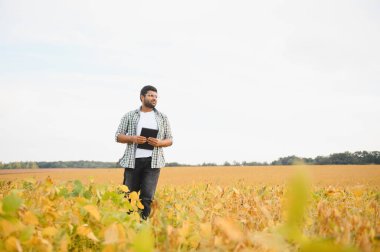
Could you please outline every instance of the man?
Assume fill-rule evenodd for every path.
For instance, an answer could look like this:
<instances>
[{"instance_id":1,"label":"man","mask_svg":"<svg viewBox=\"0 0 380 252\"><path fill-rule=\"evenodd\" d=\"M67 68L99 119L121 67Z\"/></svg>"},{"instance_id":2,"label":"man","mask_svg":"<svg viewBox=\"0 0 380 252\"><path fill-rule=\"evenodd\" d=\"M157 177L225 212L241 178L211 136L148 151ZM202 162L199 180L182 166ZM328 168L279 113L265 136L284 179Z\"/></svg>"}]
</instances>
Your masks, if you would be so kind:
<instances>
[{"instance_id":1,"label":"man","mask_svg":"<svg viewBox=\"0 0 380 252\"><path fill-rule=\"evenodd\" d=\"M145 220L148 218L151 211L151 205L156 188L161 168L165 166L163 147L171 146L173 142L170 126L167 116L155 109L157 102L157 89L152 86L145 86L141 89L140 98L142 104L140 108L126 113L122 118L119 126L115 135L115 140L120 143L125 143L127 144L124 156L119 160L119 164L125 168L124 173L124 179L123 184L127 186L130 191L140 191L140 198L144 207L141 217ZM158 130L157 137L145 137L141 135L142 128L146 128L154 130ZM140 147L145 143L152 146L153 150Z\"/></svg>"}]
</instances>

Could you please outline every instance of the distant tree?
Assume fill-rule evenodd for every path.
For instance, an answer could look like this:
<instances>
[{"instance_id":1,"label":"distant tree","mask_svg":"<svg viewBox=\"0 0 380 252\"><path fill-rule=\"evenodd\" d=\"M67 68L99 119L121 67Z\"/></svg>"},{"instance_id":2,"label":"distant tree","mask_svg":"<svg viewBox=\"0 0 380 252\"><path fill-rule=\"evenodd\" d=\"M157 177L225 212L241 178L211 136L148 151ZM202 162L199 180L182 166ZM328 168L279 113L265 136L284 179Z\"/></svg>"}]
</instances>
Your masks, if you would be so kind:
<instances>
[{"instance_id":1,"label":"distant tree","mask_svg":"<svg viewBox=\"0 0 380 252\"><path fill-rule=\"evenodd\" d=\"M303 158L303 162L306 164L314 164L314 159L312 158Z\"/></svg>"},{"instance_id":2,"label":"distant tree","mask_svg":"<svg viewBox=\"0 0 380 252\"><path fill-rule=\"evenodd\" d=\"M326 157L321 156L317 156L314 160L314 162L315 164L324 165L329 163L329 159Z\"/></svg>"},{"instance_id":3,"label":"distant tree","mask_svg":"<svg viewBox=\"0 0 380 252\"><path fill-rule=\"evenodd\" d=\"M204 162L204 164L203 162L201 166L217 166L217 164L215 163L208 163Z\"/></svg>"},{"instance_id":4,"label":"distant tree","mask_svg":"<svg viewBox=\"0 0 380 252\"><path fill-rule=\"evenodd\" d=\"M367 151L357 151L359 152L354 152L353 154L356 159L359 160L360 163L371 164L380 164L380 152L378 151L369 152Z\"/></svg>"},{"instance_id":5,"label":"distant tree","mask_svg":"<svg viewBox=\"0 0 380 252\"><path fill-rule=\"evenodd\" d=\"M237 161L234 160L233 162L233 166L241 166L241 164Z\"/></svg>"},{"instance_id":6,"label":"distant tree","mask_svg":"<svg viewBox=\"0 0 380 252\"><path fill-rule=\"evenodd\" d=\"M293 155L294 156L283 157L279 158L279 159L272 162L272 165L288 165L299 164L304 163L304 159L298 157Z\"/></svg>"},{"instance_id":7,"label":"distant tree","mask_svg":"<svg viewBox=\"0 0 380 252\"><path fill-rule=\"evenodd\" d=\"M175 162L169 162L171 163L166 163L165 166L168 167L180 167L184 166L189 167L189 166L193 166L195 165L181 163Z\"/></svg>"},{"instance_id":8,"label":"distant tree","mask_svg":"<svg viewBox=\"0 0 380 252\"><path fill-rule=\"evenodd\" d=\"M33 169L38 169L39 168L36 162L32 162L30 168Z\"/></svg>"},{"instance_id":9,"label":"distant tree","mask_svg":"<svg viewBox=\"0 0 380 252\"><path fill-rule=\"evenodd\" d=\"M166 163L166 165L164 166L169 167L178 167L182 165L176 162L172 162L170 163Z\"/></svg>"},{"instance_id":10,"label":"distant tree","mask_svg":"<svg viewBox=\"0 0 380 252\"><path fill-rule=\"evenodd\" d=\"M352 154L348 152L343 152L345 153L337 153L331 154L329 157L331 165L332 164L352 164L354 160Z\"/></svg>"},{"instance_id":11,"label":"distant tree","mask_svg":"<svg viewBox=\"0 0 380 252\"><path fill-rule=\"evenodd\" d=\"M266 162L262 163L261 162L257 162L251 161L253 162L247 162L246 161L245 166L261 166L270 165Z\"/></svg>"},{"instance_id":12,"label":"distant tree","mask_svg":"<svg viewBox=\"0 0 380 252\"><path fill-rule=\"evenodd\" d=\"M225 161L223 165L224 166L231 166L231 164L227 161Z\"/></svg>"}]
</instances>

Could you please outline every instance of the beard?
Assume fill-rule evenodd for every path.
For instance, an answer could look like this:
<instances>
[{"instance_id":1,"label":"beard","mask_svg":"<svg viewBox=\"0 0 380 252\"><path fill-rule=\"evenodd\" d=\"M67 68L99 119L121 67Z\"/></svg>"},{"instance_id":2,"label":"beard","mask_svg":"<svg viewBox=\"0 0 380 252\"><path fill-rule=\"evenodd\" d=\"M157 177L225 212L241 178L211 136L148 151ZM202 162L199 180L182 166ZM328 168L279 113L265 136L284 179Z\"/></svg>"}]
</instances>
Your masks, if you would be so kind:
<instances>
[{"instance_id":1,"label":"beard","mask_svg":"<svg viewBox=\"0 0 380 252\"><path fill-rule=\"evenodd\" d=\"M151 109L155 108L155 104L154 106L150 101L146 100L144 100L144 105L149 108L153 108Z\"/></svg>"}]
</instances>

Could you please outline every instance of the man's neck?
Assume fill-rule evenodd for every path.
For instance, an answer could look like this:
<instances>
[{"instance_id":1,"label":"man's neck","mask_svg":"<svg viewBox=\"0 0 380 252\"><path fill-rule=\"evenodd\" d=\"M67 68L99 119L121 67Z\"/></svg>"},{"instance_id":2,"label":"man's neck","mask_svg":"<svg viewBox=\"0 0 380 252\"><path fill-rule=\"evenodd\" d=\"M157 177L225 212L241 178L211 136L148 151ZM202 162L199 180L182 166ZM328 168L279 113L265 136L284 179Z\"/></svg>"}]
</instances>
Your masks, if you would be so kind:
<instances>
[{"instance_id":1,"label":"man's neck","mask_svg":"<svg viewBox=\"0 0 380 252\"><path fill-rule=\"evenodd\" d=\"M147 106L142 105L140 110L143 112L149 112L153 111L153 108L145 107Z\"/></svg>"}]
</instances>

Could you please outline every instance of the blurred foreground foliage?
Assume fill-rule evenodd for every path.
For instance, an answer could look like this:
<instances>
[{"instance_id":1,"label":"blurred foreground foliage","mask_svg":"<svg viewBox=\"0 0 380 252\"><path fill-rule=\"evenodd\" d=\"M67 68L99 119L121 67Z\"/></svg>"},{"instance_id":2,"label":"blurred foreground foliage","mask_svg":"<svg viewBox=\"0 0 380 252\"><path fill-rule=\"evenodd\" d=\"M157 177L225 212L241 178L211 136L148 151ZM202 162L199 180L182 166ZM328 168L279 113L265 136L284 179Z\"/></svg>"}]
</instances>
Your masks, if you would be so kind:
<instances>
[{"instance_id":1,"label":"blurred foreground foliage","mask_svg":"<svg viewBox=\"0 0 380 252\"><path fill-rule=\"evenodd\" d=\"M199 184L179 186L166 186L157 190L151 217L148 221L141 221L139 213L143 207L136 192L129 193L127 186L90 184L84 185L79 180L56 184L48 177L44 182L31 179L16 182L0 181L0 251L189 251L193 250L214 251L375 251L380 249L378 238L380 231L380 194L378 188L360 186L348 187L310 187L307 178L300 173L288 185L268 186L253 186L239 182L233 186L223 187L213 184Z\"/></svg>"}]
</instances>

